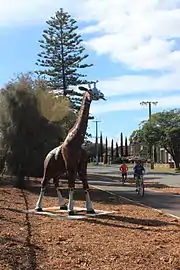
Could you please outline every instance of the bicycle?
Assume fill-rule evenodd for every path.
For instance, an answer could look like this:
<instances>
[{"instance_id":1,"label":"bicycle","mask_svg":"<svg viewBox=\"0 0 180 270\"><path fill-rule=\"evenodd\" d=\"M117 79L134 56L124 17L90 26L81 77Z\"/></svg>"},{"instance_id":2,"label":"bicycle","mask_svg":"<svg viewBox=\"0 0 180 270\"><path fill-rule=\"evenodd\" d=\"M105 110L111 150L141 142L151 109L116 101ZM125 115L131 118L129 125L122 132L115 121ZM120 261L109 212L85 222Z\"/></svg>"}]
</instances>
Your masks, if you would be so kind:
<instances>
[{"instance_id":1,"label":"bicycle","mask_svg":"<svg viewBox=\"0 0 180 270\"><path fill-rule=\"evenodd\" d=\"M144 182L143 175L140 175L136 176L136 191L139 196L142 197L144 196Z\"/></svg>"}]
</instances>

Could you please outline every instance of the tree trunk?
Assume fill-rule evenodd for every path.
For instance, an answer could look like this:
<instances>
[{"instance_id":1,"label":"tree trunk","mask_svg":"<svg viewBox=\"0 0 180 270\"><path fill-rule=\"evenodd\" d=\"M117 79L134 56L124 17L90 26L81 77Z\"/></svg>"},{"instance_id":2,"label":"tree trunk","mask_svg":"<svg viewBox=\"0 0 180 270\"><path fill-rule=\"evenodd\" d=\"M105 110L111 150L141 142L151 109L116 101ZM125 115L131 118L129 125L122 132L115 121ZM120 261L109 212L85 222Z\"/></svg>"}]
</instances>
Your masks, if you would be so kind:
<instances>
[{"instance_id":1,"label":"tree trunk","mask_svg":"<svg viewBox=\"0 0 180 270\"><path fill-rule=\"evenodd\" d=\"M174 158L175 165L176 169L178 169L179 171L180 167L180 160L178 158Z\"/></svg>"},{"instance_id":2,"label":"tree trunk","mask_svg":"<svg viewBox=\"0 0 180 270\"><path fill-rule=\"evenodd\" d=\"M154 162L157 163L157 147L154 147Z\"/></svg>"},{"instance_id":3,"label":"tree trunk","mask_svg":"<svg viewBox=\"0 0 180 270\"><path fill-rule=\"evenodd\" d=\"M25 188L25 175L23 169L19 168L19 170L16 176L15 185L16 188L23 189Z\"/></svg>"}]
</instances>

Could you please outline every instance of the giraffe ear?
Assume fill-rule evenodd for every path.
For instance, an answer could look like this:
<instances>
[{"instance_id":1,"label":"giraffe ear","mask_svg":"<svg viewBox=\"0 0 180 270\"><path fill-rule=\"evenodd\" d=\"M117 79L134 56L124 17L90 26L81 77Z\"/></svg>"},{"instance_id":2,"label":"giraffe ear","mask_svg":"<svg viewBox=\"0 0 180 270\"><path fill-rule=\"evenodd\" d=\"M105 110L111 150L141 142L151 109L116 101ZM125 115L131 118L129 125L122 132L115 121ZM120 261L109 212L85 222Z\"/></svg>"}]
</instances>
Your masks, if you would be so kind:
<instances>
[{"instance_id":1,"label":"giraffe ear","mask_svg":"<svg viewBox=\"0 0 180 270\"><path fill-rule=\"evenodd\" d=\"M88 91L88 89L82 86L79 86L79 89L82 91Z\"/></svg>"}]
</instances>

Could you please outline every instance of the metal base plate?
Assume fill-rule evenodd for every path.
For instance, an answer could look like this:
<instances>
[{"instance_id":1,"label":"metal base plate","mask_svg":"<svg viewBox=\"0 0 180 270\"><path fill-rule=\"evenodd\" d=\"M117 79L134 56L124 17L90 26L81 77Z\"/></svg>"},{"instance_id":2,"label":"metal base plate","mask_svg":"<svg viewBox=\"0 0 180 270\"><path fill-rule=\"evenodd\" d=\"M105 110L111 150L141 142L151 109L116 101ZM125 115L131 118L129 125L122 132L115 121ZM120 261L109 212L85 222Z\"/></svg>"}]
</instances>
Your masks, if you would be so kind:
<instances>
[{"instance_id":1,"label":"metal base plate","mask_svg":"<svg viewBox=\"0 0 180 270\"><path fill-rule=\"evenodd\" d=\"M63 220L71 220L82 219L86 219L91 217L95 217L108 214L115 213L115 211L107 211L99 210L95 209L95 213L93 214L87 214L85 208L75 207L74 208L75 214L73 215L68 215L68 211L66 210L60 210L60 208L58 207L50 207L46 208L43 208L43 212L39 212L34 209L26 210L22 210L23 213L27 213L31 214L48 216L51 217Z\"/></svg>"}]
</instances>

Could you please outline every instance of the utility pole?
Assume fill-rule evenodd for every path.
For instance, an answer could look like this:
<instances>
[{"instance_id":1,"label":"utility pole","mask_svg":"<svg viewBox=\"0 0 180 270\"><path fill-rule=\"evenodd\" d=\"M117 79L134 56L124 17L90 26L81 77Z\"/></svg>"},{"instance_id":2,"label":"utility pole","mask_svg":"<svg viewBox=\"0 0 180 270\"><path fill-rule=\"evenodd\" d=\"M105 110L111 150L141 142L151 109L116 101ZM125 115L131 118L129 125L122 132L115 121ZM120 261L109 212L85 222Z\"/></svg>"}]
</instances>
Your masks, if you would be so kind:
<instances>
[{"instance_id":1,"label":"utility pole","mask_svg":"<svg viewBox=\"0 0 180 270\"><path fill-rule=\"evenodd\" d=\"M102 121L100 121L96 120L92 122L95 122L96 135L95 139L96 153L96 165L98 165L98 123Z\"/></svg>"},{"instance_id":2,"label":"utility pole","mask_svg":"<svg viewBox=\"0 0 180 270\"><path fill-rule=\"evenodd\" d=\"M158 101L144 101L140 102L140 105L144 106L148 106L148 112L149 118L150 128L152 124L151 118L152 119L151 117L152 115L152 105L156 106L158 103ZM153 146L151 142L149 146L150 155L151 169L154 169L154 144Z\"/></svg>"}]
</instances>

